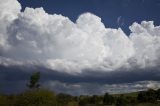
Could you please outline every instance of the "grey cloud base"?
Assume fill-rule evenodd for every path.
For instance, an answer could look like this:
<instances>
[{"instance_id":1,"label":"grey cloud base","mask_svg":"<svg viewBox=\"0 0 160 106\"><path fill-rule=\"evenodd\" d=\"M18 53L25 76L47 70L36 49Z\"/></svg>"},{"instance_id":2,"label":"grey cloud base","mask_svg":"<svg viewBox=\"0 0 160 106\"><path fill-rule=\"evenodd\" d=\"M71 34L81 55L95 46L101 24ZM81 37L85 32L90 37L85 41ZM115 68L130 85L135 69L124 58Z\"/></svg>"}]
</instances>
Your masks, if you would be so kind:
<instances>
[{"instance_id":1,"label":"grey cloud base","mask_svg":"<svg viewBox=\"0 0 160 106\"><path fill-rule=\"evenodd\" d=\"M131 31L130 35L126 35L121 29L114 29L105 27L103 23L101 22L101 18L91 13L85 13L80 15L75 23L73 22L67 17L61 15L53 14L49 14L44 11L43 8L26 8L22 13L20 3L16 0L1 0L0 3L0 65L6 70L0 70L1 73L5 73L5 75L1 74L0 77L2 81L9 81L12 75L11 73L15 72L15 74L23 72L19 68L27 67L28 70L24 71L25 73L30 72L36 67L41 70L43 69L42 74L49 73L52 75L46 74L45 80L51 81L60 81L63 86L62 82L70 84L77 83L85 83L84 85L93 85L97 83L102 85L107 84L112 84L133 83L137 81L154 80L159 82L160 66L160 26L154 26L153 21L142 21L141 24L135 23L129 27ZM17 67L19 71L17 72L11 70L15 69L12 67ZM19 77L18 81L24 79Z\"/></svg>"},{"instance_id":2,"label":"grey cloud base","mask_svg":"<svg viewBox=\"0 0 160 106\"><path fill-rule=\"evenodd\" d=\"M128 72L124 71L119 72L119 71L112 72L94 73L88 75L88 73L84 73L80 75L71 75L66 73L62 73L57 71L55 71L41 67L37 67L37 66L31 68L29 67L19 67L15 66L9 67L0 66L0 86L1 84L0 92L9 94L14 93L18 93L28 89L26 85L29 80L30 76L34 71L32 70L39 70L41 73L41 82L42 88L47 88L56 92L60 92L67 93L74 95L80 95L85 94L83 95L103 94L107 92L112 93L117 93L132 92L149 89L149 88L156 89L160 88L160 74L157 74L157 71L151 70L141 70L141 72L137 72L136 70Z\"/></svg>"}]
</instances>

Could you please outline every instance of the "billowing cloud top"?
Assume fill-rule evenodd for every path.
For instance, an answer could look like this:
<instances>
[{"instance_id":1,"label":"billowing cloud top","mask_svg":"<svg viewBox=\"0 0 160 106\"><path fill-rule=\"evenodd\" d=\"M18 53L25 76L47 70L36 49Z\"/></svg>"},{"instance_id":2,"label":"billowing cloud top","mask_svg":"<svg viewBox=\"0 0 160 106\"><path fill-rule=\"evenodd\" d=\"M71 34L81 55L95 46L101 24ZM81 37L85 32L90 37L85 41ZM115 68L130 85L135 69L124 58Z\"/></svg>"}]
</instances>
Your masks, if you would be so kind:
<instances>
[{"instance_id":1,"label":"billowing cloud top","mask_svg":"<svg viewBox=\"0 0 160 106\"><path fill-rule=\"evenodd\" d=\"M41 8L26 8L24 12L20 12L21 7L19 3L15 0L2 0L0 4L0 25L1 23L0 29L1 33L0 34L1 41L0 44L1 64L13 65L22 64L43 65L48 68L72 74L80 73L86 69L104 71L113 71L122 68L129 70L136 67L137 68L156 67L159 65L160 51L160 26L155 27L152 21L148 22L144 21L140 24L135 22L131 27L130 25L131 33L129 37L120 29L116 29L106 28L99 17L90 13L85 13L79 16L75 24L69 19L61 15L54 14L52 15L47 13ZM15 60L15 63L11 62Z\"/></svg>"},{"instance_id":2,"label":"billowing cloud top","mask_svg":"<svg viewBox=\"0 0 160 106\"><path fill-rule=\"evenodd\" d=\"M118 29L106 28L102 22L101 23L101 18L91 13L85 13L80 15L75 23L68 18L64 16L55 14L49 14L44 11L43 8L27 8L21 13L21 6L17 0L1 0L0 3L0 65L7 66L21 66L25 65L32 66L40 66L59 72L66 73L72 75L81 75L88 70L96 73L124 71L144 70L147 69L155 70L159 73L160 65L160 26L154 26L153 21L142 21L141 24L135 23L129 27L131 31L130 35L126 35L120 28ZM93 74L87 73L92 76Z\"/></svg>"}]
</instances>

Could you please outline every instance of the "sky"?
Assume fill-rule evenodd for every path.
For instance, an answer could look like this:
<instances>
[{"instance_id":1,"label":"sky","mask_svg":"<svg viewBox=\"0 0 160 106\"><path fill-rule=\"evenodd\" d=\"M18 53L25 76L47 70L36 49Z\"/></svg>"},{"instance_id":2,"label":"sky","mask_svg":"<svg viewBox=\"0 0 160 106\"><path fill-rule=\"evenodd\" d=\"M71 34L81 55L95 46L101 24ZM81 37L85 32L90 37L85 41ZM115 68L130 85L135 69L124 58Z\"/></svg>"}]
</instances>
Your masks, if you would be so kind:
<instances>
[{"instance_id":1,"label":"sky","mask_svg":"<svg viewBox=\"0 0 160 106\"><path fill-rule=\"evenodd\" d=\"M0 93L6 93L8 94L21 92L27 89L26 85L31 74L36 71L41 71L41 86L57 92L68 93L74 95L84 95L103 94L107 92L112 93L118 93L131 92L149 89L150 88L156 89L160 88L160 20L159 22L160 14L158 14L160 7L160 0L123 0L119 1L115 0L70 0L66 1L58 0L1 0L0 3Z\"/></svg>"},{"instance_id":2,"label":"sky","mask_svg":"<svg viewBox=\"0 0 160 106\"><path fill-rule=\"evenodd\" d=\"M90 12L97 15L97 16L101 17L102 21L106 27L115 28L121 27L125 33L129 34L130 31L128 27L129 26L134 22L140 22L146 20L146 21L150 21L154 20L155 24L158 25L160 24L159 17L160 19L159 9L160 11L160 0L114 0L64 0L19 0L22 5L24 11L25 6L26 7L31 7L35 8L39 7L43 7L46 12L47 10L47 13L54 14L54 13L59 14L61 14L68 17L73 21L75 22L78 16L83 13L88 12Z\"/></svg>"}]
</instances>

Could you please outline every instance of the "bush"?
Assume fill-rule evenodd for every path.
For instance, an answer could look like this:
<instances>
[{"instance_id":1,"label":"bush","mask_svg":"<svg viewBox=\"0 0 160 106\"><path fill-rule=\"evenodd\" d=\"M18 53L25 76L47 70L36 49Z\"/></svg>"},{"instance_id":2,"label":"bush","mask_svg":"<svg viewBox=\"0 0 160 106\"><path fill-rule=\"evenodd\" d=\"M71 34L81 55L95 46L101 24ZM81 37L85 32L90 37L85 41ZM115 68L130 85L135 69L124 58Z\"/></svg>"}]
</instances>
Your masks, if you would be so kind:
<instances>
[{"instance_id":1,"label":"bush","mask_svg":"<svg viewBox=\"0 0 160 106\"><path fill-rule=\"evenodd\" d=\"M42 89L38 89L34 90L28 91L18 96L17 95L17 100L15 104L17 106L56 106L57 104L56 97L54 93L50 91Z\"/></svg>"},{"instance_id":2,"label":"bush","mask_svg":"<svg viewBox=\"0 0 160 106\"><path fill-rule=\"evenodd\" d=\"M6 106L8 103L7 97L3 95L0 95L0 106Z\"/></svg>"},{"instance_id":3,"label":"bush","mask_svg":"<svg viewBox=\"0 0 160 106\"><path fill-rule=\"evenodd\" d=\"M107 93L105 93L103 100L103 104L108 105L112 105L114 102L114 97L110 95Z\"/></svg>"},{"instance_id":4,"label":"bush","mask_svg":"<svg viewBox=\"0 0 160 106\"><path fill-rule=\"evenodd\" d=\"M139 102L148 102L152 103L156 102L157 98L156 91L155 91L151 89L147 91L143 91L139 93L137 98Z\"/></svg>"}]
</instances>

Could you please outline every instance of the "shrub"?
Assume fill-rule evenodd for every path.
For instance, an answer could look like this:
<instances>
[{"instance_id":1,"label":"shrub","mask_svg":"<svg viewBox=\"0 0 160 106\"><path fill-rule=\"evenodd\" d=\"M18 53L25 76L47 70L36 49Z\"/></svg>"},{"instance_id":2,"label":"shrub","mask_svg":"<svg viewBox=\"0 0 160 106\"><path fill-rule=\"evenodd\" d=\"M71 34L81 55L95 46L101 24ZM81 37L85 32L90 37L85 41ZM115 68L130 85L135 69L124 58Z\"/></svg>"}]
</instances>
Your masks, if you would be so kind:
<instances>
[{"instance_id":1,"label":"shrub","mask_svg":"<svg viewBox=\"0 0 160 106\"><path fill-rule=\"evenodd\" d=\"M54 93L50 91L42 89L35 89L37 90L33 90L27 91L24 93L18 96L18 98L15 105L18 106L56 106L57 104L56 97Z\"/></svg>"}]
</instances>

